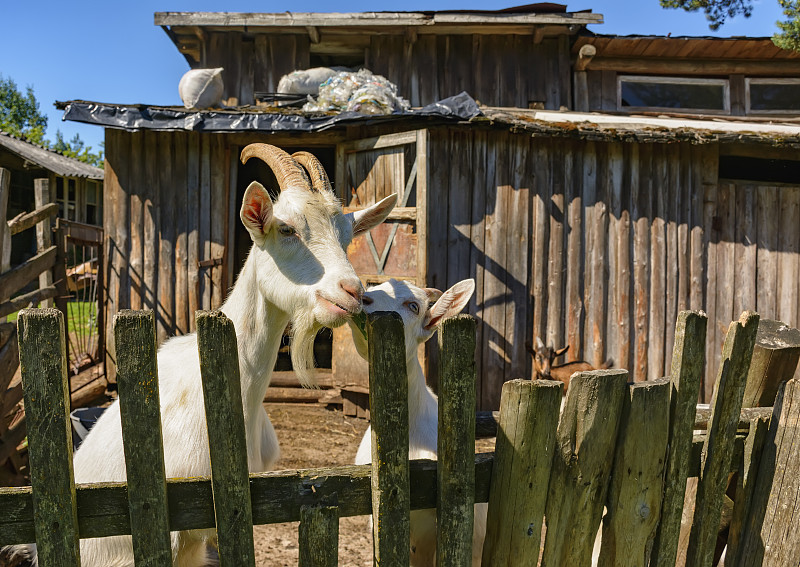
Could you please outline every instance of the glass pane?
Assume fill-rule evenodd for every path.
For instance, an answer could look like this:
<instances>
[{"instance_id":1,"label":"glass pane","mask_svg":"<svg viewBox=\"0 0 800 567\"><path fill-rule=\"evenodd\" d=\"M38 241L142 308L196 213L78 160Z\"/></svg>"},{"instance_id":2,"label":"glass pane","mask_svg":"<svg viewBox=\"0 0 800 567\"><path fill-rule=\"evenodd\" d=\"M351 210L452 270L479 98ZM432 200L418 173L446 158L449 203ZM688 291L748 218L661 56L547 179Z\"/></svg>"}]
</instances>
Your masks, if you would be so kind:
<instances>
[{"instance_id":1,"label":"glass pane","mask_svg":"<svg viewBox=\"0 0 800 567\"><path fill-rule=\"evenodd\" d=\"M67 197L69 201L74 202L76 199L76 184L74 179L68 179L68 197Z\"/></svg>"},{"instance_id":2,"label":"glass pane","mask_svg":"<svg viewBox=\"0 0 800 567\"><path fill-rule=\"evenodd\" d=\"M56 200L59 201L63 200L64 191L63 188L63 179L57 176L56 181Z\"/></svg>"},{"instance_id":3,"label":"glass pane","mask_svg":"<svg viewBox=\"0 0 800 567\"><path fill-rule=\"evenodd\" d=\"M96 194L97 192L96 183L92 182L87 182L86 196L86 200L87 204L96 204Z\"/></svg>"},{"instance_id":4,"label":"glass pane","mask_svg":"<svg viewBox=\"0 0 800 567\"><path fill-rule=\"evenodd\" d=\"M69 203L68 201L67 206L67 213L66 218L69 220L77 220L76 217L76 207L74 203Z\"/></svg>"},{"instance_id":5,"label":"glass pane","mask_svg":"<svg viewBox=\"0 0 800 567\"><path fill-rule=\"evenodd\" d=\"M93 205L87 205L86 210L86 222L89 224L97 224L96 213L96 207Z\"/></svg>"},{"instance_id":6,"label":"glass pane","mask_svg":"<svg viewBox=\"0 0 800 567\"><path fill-rule=\"evenodd\" d=\"M654 107L684 109L725 110L725 96L724 85L720 84L661 83L626 81L621 81L621 107Z\"/></svg>"},{"instance_id":7,"label":"glass pane","mask_svg":"<svg viewBox=\"0 0 800 567\"><path fill-rule=\"evenodd\" d=\"M800 111L800 83L785 84L771 83L750 83L750 111L787 110Z\"/></svg>"}]
</instances>

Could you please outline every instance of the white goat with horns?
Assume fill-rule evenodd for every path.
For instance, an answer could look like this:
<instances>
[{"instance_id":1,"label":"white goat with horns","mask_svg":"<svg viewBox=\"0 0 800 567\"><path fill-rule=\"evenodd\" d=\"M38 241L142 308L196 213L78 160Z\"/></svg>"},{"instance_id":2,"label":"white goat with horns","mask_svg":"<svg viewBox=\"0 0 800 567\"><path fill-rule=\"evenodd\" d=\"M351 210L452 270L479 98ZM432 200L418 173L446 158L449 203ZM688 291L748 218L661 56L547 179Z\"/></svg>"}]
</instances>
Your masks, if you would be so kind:
<instances>
[{"instance_id":1,"label":"white goat with horns","mask_svg":"<svg viewBox=\"0 0 800 567\"><path fill-rule=\"evenodd\" d=\"M364 310L369 313L380 311L394 311L402 317L405 331L406 363L408 381L409 431L409 459L437 459L438 403L436 395L429 389L417 354L419 345L425 342L433 336L443 319L457 314L466 306L474 291L474 279L460 281L444 293L434 288L420 288L408 282L392 280L371 288L363 295ZM411 565L415 567L433 567L435 563L436 541L436 510L417 510L411 512L410 525ZM473 534L473 566L480 565L486 522L487 504L478 504L475 508L475 518ZM366 464L371 462L371 428L367 428L356 455L356 464ZM352 333L357 350L362 357L367 358L367 342L355 323L351 322Z\"/></svg>"},{"instance_id":2,"label":"white goat with horns","mask_svg":"<svg viewBox=\"0 0 800 567\"><path fill-rule=\"evenodd\" d=\"M293 330L292 361L301 383L313 384L313 340L319 328L338 326L361 309L362 286L344 252L354 236L366 232L383 221L396 203L395 194L362 211L345 215L322 166L313 155L301 151L292 156L268 144L251 144L242 150L242 162L256 156L266 162L275 174L281 191L274 204L264 186L253 181L245 191L240 216L254 243L233 289L221 309L233 321L237 334L249 469L254 473L270 469L279 457L278 440L262 404L272 373L284 329L291 320ZM169 339L158 351L158 367L166 474L170 477L206 476L211 474L196 334ZM74 456L75 482L124 481L126 477L119 408L115 402L101 417ZM130 536L81 540L81 557L83 567L130 567L134 562ZM172 533L173 564L179 567L194 567L206 564L207 544L213 541L213 529ZM35 546L3 550L7 555L30 556L35 566Z\"/></svg>"}]
</instances>

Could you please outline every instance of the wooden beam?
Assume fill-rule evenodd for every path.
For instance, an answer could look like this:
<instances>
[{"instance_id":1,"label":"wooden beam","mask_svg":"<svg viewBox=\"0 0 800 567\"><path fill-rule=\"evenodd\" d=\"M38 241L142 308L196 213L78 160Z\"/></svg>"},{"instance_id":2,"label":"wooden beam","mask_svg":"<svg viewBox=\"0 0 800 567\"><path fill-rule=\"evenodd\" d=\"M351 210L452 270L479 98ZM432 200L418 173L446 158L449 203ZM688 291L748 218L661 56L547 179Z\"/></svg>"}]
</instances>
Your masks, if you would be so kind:
<instances>
[{"instance_id":1,"label":"wooden beam","mask_svg":"<svg viewBox=\"0 0 800 567\"><path fill-rule=\"evenodd\" d=\"M45 219L54 216L58 213L58 205L54 203L49 203L44 206L32 212L19 215L8 222L8 227L12 236L34 226ZM37 181L48 181L46 180L35 180Z\"/></svg>"},{"instance_id":2,"label":"wooden beam","mask_svg":"<svg viewBox=\"0 0 800 567\"><path fill-rule=\"evenodd\" d=\"M42 211L49 207L51 212L48 216L36 221L37 251L47 250L52 244L52 231L51 216L57 215L58 207L56 203L51 202L50 183L49 178L34 179L34 190L35 204L37 211ZM50 287L53 283L53 270L48 270L39 275L39 286L41 289ZM46 298L41 307L48 308L53 307L53 302Z\"/></svg>"},{"instance_id":3,"label":"wooden beam","mask_svg":"<svg viewBox=\"0 0 800 567\"><path fill-rule=\"evenodd\" d=\"M40 274L46 270L52 268L55 263L56 257L56 246L51 247L11 270L0 275L0 287L3 291L4 296L12 296Z\"/></svg>"},{"instance_id":4,"label":"wooden beam","mask_svg":"<svg viewBox=\"0 0 800 567\"><path fill-rule=\"evenodd\" d=\"M758 407L773 406L780 384L792 378L800 358L800 330L791 327L779 321L771 320L760 320L756 341L745 387L743 402L743 407Z\"/></svg>"},{"instance_id":5,"label":"wooden beam","mask_svg":"<svg viewBox=\"0 0 800 567\"><path fill-rule=\"evenodd\" d=\"M27 307L32 304L35 306L40 302L48 300L56 296L58 292L54 286L48 286L14 298L4 303L0 303L0 317L4 317L21 309Z\"/></svg>"},{"instance_id":6,"label":"wooden beam","mask_svg":"<svg viewBox=\"0 0 800 567\"><path fill-rule=\"evenodd\" d=\"M316 44L320 43L320 36L319 29L315 26L305 26L308 32L309 38L312 44Z\"/></svg>"},{"instance_id":7,"label":"wooden beam","mask_svg":"<svg viewBox=\"0 0 800 567\"><path fill-rule=\"evenodd\" d=\"M722 59L715 60L699 59L701 60L683 59L633 57L628 58L620 57L608 57L596 56L587 64L586 69L600 71L604 70L628 73L640 73L674 75L728 75L732 74L780 76L795 76L800 74L800 60L784 60L780 61L770 60Z\"/></svg>"},{"instance_id":8,"label":"wooden beam","mask_svg":"<svg viewBox=\"0 0 800 567\"><path fill-rule=\"evenodd\" d=\"M585 71L588 66L596 55L597 51L595 46L587 43L580 48L577 59L575 63L575 71Z\"/></svg>"}]
</instances>

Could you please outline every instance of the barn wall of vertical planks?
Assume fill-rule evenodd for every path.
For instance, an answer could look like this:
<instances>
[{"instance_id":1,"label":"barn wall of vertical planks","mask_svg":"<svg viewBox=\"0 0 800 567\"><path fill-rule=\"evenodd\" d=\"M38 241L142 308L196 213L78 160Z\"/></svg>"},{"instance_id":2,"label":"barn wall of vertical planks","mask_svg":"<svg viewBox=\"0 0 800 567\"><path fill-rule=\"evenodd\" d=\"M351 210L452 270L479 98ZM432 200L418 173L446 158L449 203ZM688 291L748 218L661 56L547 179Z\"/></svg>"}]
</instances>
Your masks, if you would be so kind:
<instances>
[{"instance_id":1,"label":"barn wall of vertical planks","mask_svg":"<svg viewBox=\"0 0 800 567\"><path fill-rule=\"evenodd\" d=\"M800 262L800 227L794 222L800 210L800 186L719 178L720 158L732 150L724 143L693 144L683 141L640 143L514 132L507 128L470 124L441 126L414 122L296 134L133 132L107 130L106 208L105 225L108 242L108 318L121 309L155 305L158 338L192 331L193 311L221 306L243 253L237 249L239 185L249 182L235 163L242 146L255 140L320 153L332 179L341 179L336 149L357 140L409 131L427 132L424 155L418 166L427 170L426 196L417 203L427 220L407 237L424 239L426 285L443 289L464 278L476 278L476 293L468 311L477 318L477 388L479 409L498 409L503 381L530 376L532 366L523 344L538 336L557 347L571 345L566 357L598 364L610 359L637 381L665 376L671 363L675 317L681 308L702 309L708 314L707 369L700 397L709 400L726 328L744 309L757 310L764 317L799 326L800 297L794 284ZM391 172L393 160L382 160L378 173L356 177L406 179L409 171ZM435 356L427 368L432 385L437 383ZM407 170L414 161L398 160Z\"/></svg>"}]
</instances>

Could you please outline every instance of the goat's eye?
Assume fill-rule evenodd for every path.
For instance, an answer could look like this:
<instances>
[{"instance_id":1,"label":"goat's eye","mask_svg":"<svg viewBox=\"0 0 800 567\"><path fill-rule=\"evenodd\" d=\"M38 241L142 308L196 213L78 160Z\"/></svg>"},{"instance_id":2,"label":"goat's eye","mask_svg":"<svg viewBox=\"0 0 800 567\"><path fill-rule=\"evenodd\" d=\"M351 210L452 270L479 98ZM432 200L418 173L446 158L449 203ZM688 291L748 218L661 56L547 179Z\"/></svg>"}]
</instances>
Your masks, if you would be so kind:
<instances>
[{"instance_id":1,"label":"goat's eye","mask_svg":"<svg viewBox=\"0 0 800 567\"><path fill-rule=\"evenodd\" d=\"M419 304L415 302L408 302L407 304L409 309L415 314L419 314Z\"/></svg>"},{"instance_id":2,"label":"goat's eye","mask_svg":"<svg viewBox=\"0 0 800 567\"><path fill-rule=\"evenodd\" d=\"M296 232L294 228L288 225L280 225L278 228L279 233L284 236L292 236L292 235L296 234Z\"/></svg>"}]
</instances>

